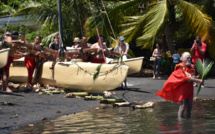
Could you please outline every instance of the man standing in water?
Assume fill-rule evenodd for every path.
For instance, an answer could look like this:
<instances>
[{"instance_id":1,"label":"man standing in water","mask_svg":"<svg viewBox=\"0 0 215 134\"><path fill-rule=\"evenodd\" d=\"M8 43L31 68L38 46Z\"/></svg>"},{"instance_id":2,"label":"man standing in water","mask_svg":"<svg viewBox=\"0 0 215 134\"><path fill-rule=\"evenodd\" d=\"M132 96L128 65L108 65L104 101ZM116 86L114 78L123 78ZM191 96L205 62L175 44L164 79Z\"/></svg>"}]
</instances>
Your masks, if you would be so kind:
<instances>
[{"instance_id":1,"label":"man standing in water","mask_svg":"<svg viewBox=\"0 0 215 134\"><path fill-rule=\"evenodd\" d=\"M193 97L193 90L194 90L193 86L193 82L203 83L201 79L197 79L194 77L195 70L192 64L191 63L191 56L189 52L184 52L181 57L182 63L177 64L174 71L170 76L166 82L164 84L163 90L156 93L156 95L158 95L165 99L166 100L168 100L176 102L180 102L180 105L178 113L178 117L179 119L182 118L185 110L186 108L186 118L190 118L191 117L191 113Z\"/></svg>"},{"instance_id":2,"label":"man standing in water","mask_svg":"<svg viewBox=\"0 0 215 134\"><path fill-rule=\"evenodd\" d=\"M109 53L107 49L107 46L104 44L103 39L104 41L104 37L103 35L99 35L100 37L100 39L99 41L99 37L98 40L98 42L92 45L91 48L96 48L98 49L97 52L92 53L92 55L91 62L94 63L105 63L106 59L105 59L107 55L108 57ZM100 41L101 40L101 43L100 45Z\"/></svg>"}]
</instances>

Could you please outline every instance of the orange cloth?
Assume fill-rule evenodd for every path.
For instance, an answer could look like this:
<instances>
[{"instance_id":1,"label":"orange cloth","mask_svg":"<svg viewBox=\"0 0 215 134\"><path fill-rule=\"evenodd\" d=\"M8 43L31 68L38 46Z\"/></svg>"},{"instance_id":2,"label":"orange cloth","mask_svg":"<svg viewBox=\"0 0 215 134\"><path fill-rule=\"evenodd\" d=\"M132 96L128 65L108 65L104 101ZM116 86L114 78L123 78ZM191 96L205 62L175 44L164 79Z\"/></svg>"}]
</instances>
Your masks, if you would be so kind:
<instances>
[{"instance_id":1,"label":"orange cloth","mask_svg":"<svg viewBox=\"0 0 215 134\"><path fill-rule=\"evenodd\" d=\"M175 70L170 76L166 82L164 84L163 90L156 93L156 95L158 95L167 100L178 102L183 100L192 99L193 99L193 82L188 82L188 81L191 77L190 75L194 74L195 71L193 66L189 67L186 67L183 63L179 63L181 64L176 65Z\"/></svg>"}]
</instances>

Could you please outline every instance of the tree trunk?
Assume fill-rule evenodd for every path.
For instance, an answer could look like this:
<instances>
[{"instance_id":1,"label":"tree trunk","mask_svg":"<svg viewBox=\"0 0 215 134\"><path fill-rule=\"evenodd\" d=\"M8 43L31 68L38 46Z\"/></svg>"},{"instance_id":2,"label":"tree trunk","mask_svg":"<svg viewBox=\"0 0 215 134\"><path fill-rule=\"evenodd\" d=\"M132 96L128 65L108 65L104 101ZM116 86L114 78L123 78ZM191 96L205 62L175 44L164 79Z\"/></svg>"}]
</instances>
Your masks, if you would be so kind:
<instances>
[{"instance_id":1,"label":"tree trunk","mask_svg":"<svg viewBox=\"0 0 215 134\"><path fill-rule=\"evenodd\" d=\"M168 1L169 18L169 21L165 22L165 32L167 44L171 54L172 55L174 54L174 50L173 37L175 32L172 27L176 22L175 14L175 10L174 5L172 5L171 1Z\"/></svg>"},{"instance_id":2,"label":"tree trunk","mask_svg":"<svg viewBox=\"0 0 215 134\"><path fill-rule=\"evenodd\" d=\"M172 31L168 20L166 23L165 21L165 29L166 41L171 54L172 56L174 54L174 50L173 39L173 31Z\"/></svg>"}]
</instances>

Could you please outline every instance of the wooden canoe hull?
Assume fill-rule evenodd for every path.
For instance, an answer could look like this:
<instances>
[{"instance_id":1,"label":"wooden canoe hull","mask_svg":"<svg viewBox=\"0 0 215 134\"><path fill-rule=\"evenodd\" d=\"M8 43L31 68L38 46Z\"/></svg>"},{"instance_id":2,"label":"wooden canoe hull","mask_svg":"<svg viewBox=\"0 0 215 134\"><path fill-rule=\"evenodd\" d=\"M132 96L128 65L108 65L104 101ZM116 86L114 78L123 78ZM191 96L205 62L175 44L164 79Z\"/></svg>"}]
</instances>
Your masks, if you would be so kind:
<instances>
[{"instance_id":1,"label":"wooden canoe hull","mask_svg":"<svg viewBox=\"0 0 215 134\"><path fill-rule=\"evenodd\" d=\"M129 68L128 73L128 75L135 74L135 73L139 73L141 71L143 60L144 57L139 57L135 58L131 58L123 61Z\"/></svg>"},{"instance_id":2,"label":"wooden canoe hull","mask_svg":"<svg viewBox=\"0 0 215 134\"><path fill-rule=\"evenodd\" d=\"M6 64L7 64L9 51L11 49L2 49L4 50L0 50L0 68L4 67Z\"/></svg>"},{"instance_id":3,"label":"wooden canoe hull","mask_svg":"<svg viewBox=\"0 0 215 134\"><path fill-rule=\"evenodd\" d=\"M114 69L113 68L117 65L111 64L103 64L102 66L99 74L103 74L101 73L112 69L114 70L106 75L99 75L96 80L93 80L93 75L92 75L94 73L96 69L99 64L90 63L78 62L57 62L54 68L54 70L48 69L52 66L52 62L45 62L42 67L41 71L41 75L38 80L38 82L44 85L49 85L56 86L68 89L83 91L101 91L112 90L120 86L121 84L125 79L127 75L128 70L128 66L123 65ZM9 80L15 82L27 82L27 68L25 67L19 67L11 66ZM82 67L85 71L81 70ZM89 74L88 72L93 73Z\"/></svg>"}]
</instances>

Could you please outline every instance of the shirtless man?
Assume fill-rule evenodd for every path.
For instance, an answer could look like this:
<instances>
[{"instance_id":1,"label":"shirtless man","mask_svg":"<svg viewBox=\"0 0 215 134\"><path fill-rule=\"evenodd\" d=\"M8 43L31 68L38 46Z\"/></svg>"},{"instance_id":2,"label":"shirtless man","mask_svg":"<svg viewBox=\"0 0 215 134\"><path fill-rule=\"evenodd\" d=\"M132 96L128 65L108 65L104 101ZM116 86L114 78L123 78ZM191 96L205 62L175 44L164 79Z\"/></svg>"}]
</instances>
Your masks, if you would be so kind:
<instances>
[{"instance_id":1,"label":"shirtless man","mask_svg":"<svg viewBox=\"0 0 215 134\"><path fill-rule=\"evenodd\" d=\"M83 36L81 42L81 44L77 47L80 48L84 49L91 48L91 45L87 43L87 39L86 36ZM85 52L87 53L80 53L78 56L78 58L80 58L84 61L82 62L87 62L91 60L89 59L91 55L91 53L89 52Z\"/></svg>"},{"instance_id":2,"label":"shirtless man","mask_svg":"<svg viewBox=\"0 0 215 134\"><path fill-rule=\"evenodd\" d=\"M17 40L19 35L17 31L13 31L10 36L5 36L4 41L8 42L8 43L12 43L12 44L12 45L9 45L10 49L9 52L8 61L6 65L2 68L3 72L2 81L2 91L11 92L12 92L10 88L8 86L8 82L9 72L10 64L13 62L15 51L16 53L17 45L18 44L14 43L11 42L13 42L13 40Z\"/></svg>"},{"instance_id":3,"label":"shirtless man","mask_svg":"<svg viewBox=\"0 0 215 134\"><path fill-rule=\"evenodd\" d=\"M103 39L104 41L104 37L103 35L99 35L101 40L102 48L101 47L100 42L98 37L98 42L92 45L91 48L97 48L97 51L93 53L92 54L91 62L94 63L105 63L106 61L105 57L109 55L109 51L107 50L107 46L104 44ZM102 50L103 47L103 52ZM103 54L104 51L104 56Z\"/></svg>"}]
</instances>

